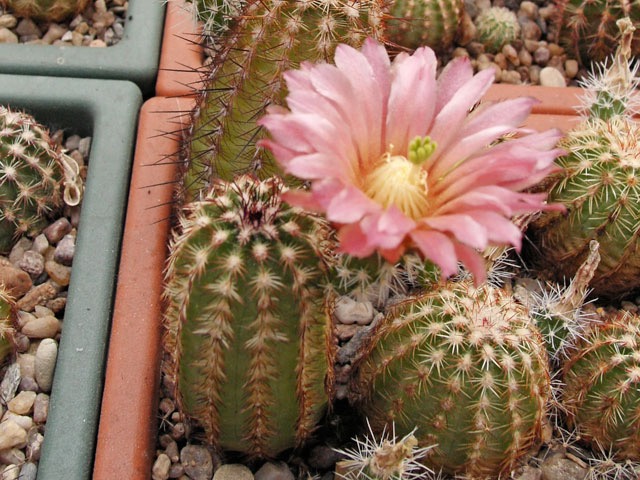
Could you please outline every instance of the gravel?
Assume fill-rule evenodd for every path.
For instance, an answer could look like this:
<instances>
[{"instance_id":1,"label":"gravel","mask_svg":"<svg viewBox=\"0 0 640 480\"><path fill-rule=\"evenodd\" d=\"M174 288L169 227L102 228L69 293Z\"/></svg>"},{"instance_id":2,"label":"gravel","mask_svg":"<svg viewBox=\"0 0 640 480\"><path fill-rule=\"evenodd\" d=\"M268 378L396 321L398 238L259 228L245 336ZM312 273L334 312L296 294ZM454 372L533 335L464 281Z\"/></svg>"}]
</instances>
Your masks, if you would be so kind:
<instances>
[{"instance_id":1,"label":"gravel","mask_svg":"<svg viewBox=\"0 0 640 480\"><path fill-rule=\"evenodd\" d=\"M14 361L0 370L0 476L1 480L18 479L35 479L49 408L49 395L53 378L66 301L73 251L68 245L75 242L80 206L67 208L59 218L54 218L42 234L34 238L21 238L7 256L0 256L0 281L5 283L17 300L18 310L17 356ZM82 139L75 134L62 142L63 132L59 131L51 136L62 143L72 157L80 160L81 174L85 178L87 149L84 156L77 150L80 141L90 142L90 137ZM56 254L63 243L67 244L61 262Z\"/></svg>"}]
</instances>

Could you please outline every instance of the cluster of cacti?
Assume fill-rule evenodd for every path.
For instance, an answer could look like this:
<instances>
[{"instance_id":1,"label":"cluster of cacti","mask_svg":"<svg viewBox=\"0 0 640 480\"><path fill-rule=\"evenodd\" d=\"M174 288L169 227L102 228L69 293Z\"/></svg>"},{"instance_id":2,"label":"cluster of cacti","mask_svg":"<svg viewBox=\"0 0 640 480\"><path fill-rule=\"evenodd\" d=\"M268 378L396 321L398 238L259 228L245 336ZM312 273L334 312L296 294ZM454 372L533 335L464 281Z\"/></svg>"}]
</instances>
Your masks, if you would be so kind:
<instances>
[{"instance_id":1,"label":"cluster of cacti","mask_svg":"<svg viewBox=\"0 0 640 480\"><path fill-rule=\"evenodd\" d=\"M2 285L0 285L0 364L2 364L7 357L15 351L15 340L16 310L15 301Z\"/></svg>"},{"instance_id":2,"label":"cluster of cacti","mask_svg":"<svg viewBox=\"0 0 640 480\"><path fill-rule=\"evenodd\" d=\"M60 151L51 140L47 129L38 123L31 115L0 106L0 252L6 252L17 238L25 234L34 235L46 226L49 216L55 213L66 203L77 204L81 193L80 179L76 178L78 167L75 161Z\"/></svg>"},{"instance_id":3,"label":"cluster of cacti","mask_svg":"<svg viewBox=\"0 0 640 480\"><path fill-rule=\"evenodd\" d=\"M621 298L640 287L640 258L637 254L640 243L640 145L640 127L632 118L627 108L628 101L634 102L630 87L636 84L628 67L632 30L625 30L626 41L621 44L615 63L593 84L599 89L588 97L594 102L585 108L588 114L582 123L567 133L560 144L568 153L556 161L562 169L552 183L548 197L550 202L560 202L566 206L567 212L546 213L532 225L530 236L536 246L532 250L534 261L540 269L552 274L560 281L573 276L588 254L590 241L596 240L599 244L600 263L590 284L594 296L602 298Z\"/></svg>"},{"instance_id":4,"label":"cluster of cacti","mask_svg":"<svg viewBox=\"0 0 640 480\"><path fill-rule=\"evenodd\" d=\"M331 384L330 366L333 362L331 327L324 303L322 287L326 270L324 260L331 251L326 224L317 217L286 205L279 199L284 184L277 178L260 181L244 175L233 182L217 181L208 196L187 206L172 244L166 274L165 348L172 358L169 375L177 382L179 402L184 412L203 426L209 443L223 449L240 451L250 457L272 457L284 450L299 445L312 434L327 402Z\"/></svg>"},{"instance_id":5,"label":"cluster of cacti","mask_svg":"<svg viewBox=\"0 0 640 480\"><path fill-rule=\"evenodd\" d=\"M89 0L0 0L0 2L5 8L9 8L14 14L23 17L32 18L54 22L62 21L83 11L87 6Z\"/></svg>"},{"instance_id":6,"label":"cluster of cacti","mask_svg":"<svg viewBox=\"0 0 640 480\"><path fill-rule=\"evenodd\" d=\"M359 409L371 422L373 430L379 432L394 421L399 436L413 431L421 446L433 446L425 456L424 462L427 466L453 473L463 473L473 477L496 477L512 468L538 439L549 390L548 360L543 340L530 319L526 308L519 304L505 291L487 285L477 288L467 281L449 283L391 308L387 318L374 334L353 381L353 395L359 403Z\"/></svg>"},{"instance_id":7,"label":"cluster of cacti","mask_svg":"<svg viewBox=\"0 0 640 480\"><path fill-rule=\"evenodd\" d=\"M592 63L605 61L615 50L619 40L619 33L616 24L617 20L628 16L636 27L640 24L640 5L637 1L619 0L556 0L556 21L560 29L560 41L574 57L580 59L587 67ZM640 31L634 35L632 43L632 52L634 57L640 53Z\"/></svg>"},{"instance_id":8,"label":"cluster of cacti","mask_svg":"<svg viewBox=\"0 0 640 480\"><path fill-rule=\"evenodd\" d=\"M495 6L481 11L474 21L476 28L476 40L485 46L486 51L493 53L499 52L505 44L509 44L520 37L520 25L515 13L504 7Z\"/></svg>"},{"instance_id":9,"label":"cluster of cacti","mask_svg":"<svg viewBox=\"0 0 640 480\"><path fill-rule=\"evenodd\" d=\"M413 49L426 45L437 51L445 51L452 46L460 28L464 11L464 2L460 0L395 0L389 3L388 11L385 17L385 25L387 37L390 42L404 48Z\"/></svg>"},{"instance_id":10,"label":"cluster of cacti","mask_svg":"<svg viewBox=\"0 0 640 480\"><path fill-rule=\"evenodd\" d=\"M574 425L582 439L594 444L604 451L612 451L619 458L640 460L640 316L627 312L618 312L607 318L601 323L588 330L576 345L573 353L564 366L563 374L565 386L563 390L563 402L568 414L570 424Z\"/></svg>"},{"instance_id":11,"label":"cluster of cacti","mask_svg":"<svg viewBox=\"0 0 640 480\"><path fill-rule=\"evenodd\" d=\"M275 173L276 167L270 154L265 150L256 148L256 142L264 135L257 123L267 106L281 104L284 94L283 72L297 66L303 60L312 61L329 60L339 42L357 46L367 37L380 36L383 0L360 0L344 3L322 0L315 2L300 0L251 0L246 3L241 13L221 39L213 39L219 48L211 64L213 69L207 74L193 113L189 136L183 148L184 169L183 190L178 193L178 198L187 201L198 198L215 178L230 180L238 173L253 172L264 178Z\"/></svg>"}]
</instances>

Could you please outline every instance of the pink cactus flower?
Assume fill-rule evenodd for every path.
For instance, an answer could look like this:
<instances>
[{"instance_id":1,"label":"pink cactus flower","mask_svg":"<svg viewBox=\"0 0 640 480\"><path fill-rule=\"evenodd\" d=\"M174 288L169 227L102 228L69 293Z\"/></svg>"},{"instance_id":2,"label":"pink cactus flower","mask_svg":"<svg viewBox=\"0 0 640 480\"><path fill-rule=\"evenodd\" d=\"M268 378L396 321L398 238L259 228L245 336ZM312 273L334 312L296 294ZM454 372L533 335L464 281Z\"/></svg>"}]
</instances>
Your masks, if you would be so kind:
<instances>
[{"instance_id":1,"label":"pink cactus flower","mask_svg":"<svg viewBox=\"0 0 640 480\"><path fill-rule=\"evenodd\" d=\"M271 135L259 143L271 151L286 172L310 182L310 190L289 190L286 200L292 204L322 212L337 228L342 252L364 258L377 251L390 262L395 262L408 249L416 249L440 267L444 277L456 273L460 261L474 274L477 283L483 281L486 275L484 262L478 251L490 245L512 245L520 249L522 233L511 221L512 216L556 207L545 204L546 195L518 192L537 183L554 170L554 159L564 151L554 148L561 134L557 129L539 133L520 128L536 99L519 98L473 108L492 83L495 71L488 69L474 75L468 59L459 58L450 63L436 80L436 57L430 48L419 48L413 55L399 54L392 63L384 47L369 38L360 51L345 45L337 46L334 65L302 63L300 70L285 72L288 109L272 106L259 122ZM517 133L519 137L499 142L494 142L509 133Z\"/></svg>"}]
</instances>

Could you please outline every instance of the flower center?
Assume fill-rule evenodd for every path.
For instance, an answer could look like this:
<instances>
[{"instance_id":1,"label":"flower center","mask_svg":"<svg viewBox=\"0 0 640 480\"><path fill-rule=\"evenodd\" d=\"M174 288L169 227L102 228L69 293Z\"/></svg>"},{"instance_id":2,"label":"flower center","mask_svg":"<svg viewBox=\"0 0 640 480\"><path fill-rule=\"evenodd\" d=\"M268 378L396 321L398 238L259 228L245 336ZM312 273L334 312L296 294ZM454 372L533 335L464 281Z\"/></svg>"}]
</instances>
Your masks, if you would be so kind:
<instances>
[{"instance_id":1,"label":"flower center","mask_svg":"<svg viewBox=\"0 0 640 480\"><path fill-rule=\"evenodd\" d=\"M392 205L396 206L400 211L410 218L416 220L426 215L429 206L427 196L428 191L427 180L427 172L422 169L422 164L432 155L436 148L436 143L427 137L416 137L409 145L409 150L406 157L399 155L392 156L390 152L385 153L379 163L366 177L364 190L367 196L387 209Z\"/></svg>"}]
</instances>

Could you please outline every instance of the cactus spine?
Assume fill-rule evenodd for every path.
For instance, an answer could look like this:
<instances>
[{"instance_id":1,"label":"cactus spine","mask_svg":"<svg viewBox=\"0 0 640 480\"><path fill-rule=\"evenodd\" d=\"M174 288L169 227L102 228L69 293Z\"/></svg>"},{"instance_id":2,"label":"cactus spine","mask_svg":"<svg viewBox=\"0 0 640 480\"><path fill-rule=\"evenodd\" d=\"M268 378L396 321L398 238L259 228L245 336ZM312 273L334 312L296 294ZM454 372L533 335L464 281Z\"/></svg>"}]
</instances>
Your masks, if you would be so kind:
<instances>
[{"instance_id":1,"label":"cactus spine","mask_svg":"<svg viewBox=\"0 0 640 480\"><path fill-rule=\"evenodd\" d=\"M589 243L593 240L599 242L600 263L590 284L596 297L621 298L640 287L640 258L637 254L640 243L640 162L640 126L634 122L630 114L636 101L631 91L635 81L628 65L632 30L627 29L615 61L610 69L603 71L601 77L591 82L599 88L588 97L594 103L585 106L588 116L582 123L567 134L560 144L568 153L556 161L563 170L552 181L548 201L562 203L568 208L566 213L545 214L531 227L531 237L537 248L533 259L541 269L553 272L560 281L573 275L589 253Z\"/></svg>"},{"instance_id":2,"label":"cactus spine","mask_svg":"<svg viewBox=\"0 0 640 480\"><path fill-rule=\"evenodd\" d=\"M444 51L452 46L460 27L464 11L464 2L460 0L394 0L390 5L388 15L384 17L389 41L406 48L413 49L426 45L437 51Z\"/></svg>"},{"instance_id":3,"label":"cactus spine","mask_svg":"<svg viewBox=\"0 0 640 480\"><path fill-rule=\"evenodd\" d=\"M54 22L59 22L79 13L85 9L89 0L1 0L0 3L9 8L15 15L23 17L32 18Z\"/></svg>"},{"instance_id":4,"label":"cactus spine","mask_svg":"<svg viewBox=\"0 0 640 480\"><path fill-rule=\"evenodd\" d=\"M357 46L368 36L380 36L380 22L381 0L357 0L345 3L328 0L250 0L222 40L217 41L221 46L212 63L212 69L207 75L195 107L190 135L183 147L184 169L183 191L178 192L178 199L197 199L215 177L230 181L238 173L255 171L263 178L273 174L276 168L269 153L255 147L256 143L264 134L256 123L269 104L280 104L283 100L283 72L297 66L303 60L312 61L329 60L338 42Z\"/></svg>"},{"instance_id":5,"label":"cactus spine","mask_svg":"<svg viewBox=\"0 0 640 480\"><path fill-rule=\"evenodd\" d=\"M323 307L321 287L324 274L323 260L326 256L326 225L318 218L281 203L282 181L275 178L259 181L244 175L234 183L218 181L208 197L189 205L180 221L180 233L174 236L166 274L165 299L168 305L165 319L167 352L171 358L168 374L177 381L179 401L185 414L204 427L208 442L221 449L240 451L253 458L273 457L284 450L301 444L311 435L327 402L327 394L332 384L328 367L333 364L333 348L330 339L331 326Z\"/></svg>"},{"instance_id":6,"label":"cactus spine","mask_svg":"<svg viewBox=\"0 0 640 480\"><path fill-rule=\"evenodd\" d=\"M636 27L640 24L640 2L624 0L557 0L557 9L556 22L560 27L560 40L574 56L588 66L593 62L602 62L614 52L619 39L616 24L617 20L628 16ZM632 45L633 56L637 56L640 52L640 37L638 33L633 36Z\"/></svg>"},{"instance_id":7,"label":"cactus spine","mask_svg":"<svg viewBox=\"0 0 640 480\"><path fill-rule=\"evenodd\" d=\"M504 7L491 7L481 12L474 21L477 28L476 36L476 40L484 45L488 52L496 53L500 51L504 45L508 44L519 38L520 32L520 25L514 12Z\"/></svg>"},{"instance_id":8,"label":"cactus spine","mask_svg":"<svg viewBox=\"0 0 640 480\"><path fill-rule=\"evenodd\" d=\"M33 117L25 113L12 111L0 105L0 252L7 252L15 240L24 234L35 235L47 224L47 217L59 210L64 203L75 204L79 203L82 187L78 176L78 165L73 159L65 155L53 144L45 127L37 123Z\"/></svg>"},{"instance_id":9,"label":"cactus spine","mask_svg":"<svg viewBox=\"0 0 640 480\"><path fill-rule=\"evenodd\" d=\"M415 434L422 446L434 446L427 454L423 463L430 467L452 473L462 473L474 478L495 477L513 467L538 438L549 390L548 359L543 341L529 317L526 309L514 301L505 291L486 285L476 289L468 280L458 283L448 283L430 292L391 308L387 319L374 335L353 383L353 396L361 401L361 408L377 433L393 421L399 435L407 434L417 427Z\"/></svg>"},{"instance_id":10,"label":"cactus spine","mask_svg":"<svg viewBox=\"0 0 640 480\"><path fill-rule=\"evenodd\" d=\"M596 444L603 451L612 451L620 458L640 461L640 319L637 315L626 312L619 312L589 330L578 344L563 370L565 386L563 394L563 402L568 414L569 423L576 427L580 436L587 441Z\"/></svg>"}]
</instances>

